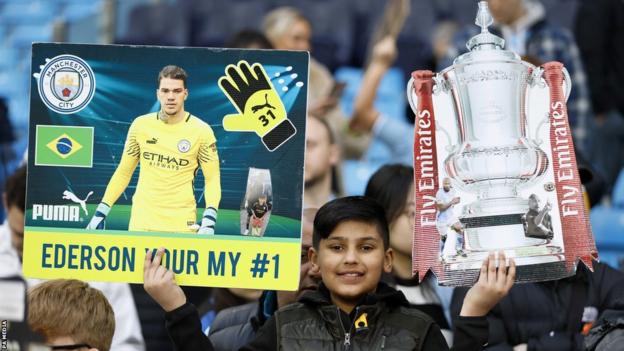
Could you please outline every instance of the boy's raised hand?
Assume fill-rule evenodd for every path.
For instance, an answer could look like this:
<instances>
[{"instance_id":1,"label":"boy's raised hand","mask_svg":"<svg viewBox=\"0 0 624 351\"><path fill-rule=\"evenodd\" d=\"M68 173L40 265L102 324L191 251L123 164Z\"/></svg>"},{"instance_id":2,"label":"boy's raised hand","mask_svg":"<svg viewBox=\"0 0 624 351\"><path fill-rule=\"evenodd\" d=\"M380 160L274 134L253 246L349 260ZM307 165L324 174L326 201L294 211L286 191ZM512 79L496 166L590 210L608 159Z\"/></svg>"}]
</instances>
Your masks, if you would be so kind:
<instances>
[{"instance_id":1,"label":"boy's raised hand","mask_svg":"<svg viewBox=\"0 0 624 351\"><path fill-rule=\"evenodd\" d=\"M467 293L462 306L460 316L485 316L509 291L514 283L516 272L516 266L513 259L509 259L509 266L506 265L506 258L504 252L499 250L498 259L495 258L495 254L491 251L488 257L482 264L478 281Z\"/></svg>"},{"instance_id":2,"label":"boy's raised hand","mask_svg":"<svg viewBox=\"0 0 624 351\"><path fill-rule=\"evenodd\" d=\"M144 288L149 295L167 312L171 311L186 304L186 297L182 289L176 284L173 272L160 265L165 251L161 246L157 251L152 261L152 251L147 251L144 266Z\"/></svg>"}]
</instances>

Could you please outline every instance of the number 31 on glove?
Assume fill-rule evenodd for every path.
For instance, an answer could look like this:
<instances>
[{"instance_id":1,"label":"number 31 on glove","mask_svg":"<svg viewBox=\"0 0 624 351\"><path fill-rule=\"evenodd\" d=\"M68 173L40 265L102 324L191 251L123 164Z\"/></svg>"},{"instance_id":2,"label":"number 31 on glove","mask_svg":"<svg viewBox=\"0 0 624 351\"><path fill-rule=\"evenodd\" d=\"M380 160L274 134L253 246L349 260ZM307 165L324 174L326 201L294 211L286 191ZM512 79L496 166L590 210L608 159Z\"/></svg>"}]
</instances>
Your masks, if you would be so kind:
<instances>
[{"instance_id":1,"label":"number 31 on glove","mask_svg":"<svg viewBox=\"0 0 624 351\"><path fill-rule=\"evenodd\" d=\"M288 120L286 110L277 92L271 83L264 69L259 63L255 63L250 67L246 61L242 60L236 65L228 65L225 70L225 76L221 77L218 82L221 89L236 108L239 113L226 115L223 119L223 126L226 131L232 131L255 132L261 138L268 151L273 151L282 145L296 134L296 129L290 120Z\"/></svg>"}]
</instances>

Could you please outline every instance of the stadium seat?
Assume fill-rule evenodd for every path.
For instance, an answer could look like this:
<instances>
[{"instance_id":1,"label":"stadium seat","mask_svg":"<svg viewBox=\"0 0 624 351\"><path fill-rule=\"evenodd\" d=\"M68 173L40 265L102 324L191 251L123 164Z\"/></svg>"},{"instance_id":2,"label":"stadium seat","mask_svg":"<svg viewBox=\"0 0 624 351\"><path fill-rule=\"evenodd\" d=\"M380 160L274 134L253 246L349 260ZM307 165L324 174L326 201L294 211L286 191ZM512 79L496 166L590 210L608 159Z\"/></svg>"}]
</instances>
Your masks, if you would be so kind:
<instances>
[{"instance_id":1,"label":"stadium seat","mask_svg":"<svg viewBox=\"0 0 624 351\"><path fill-rule=\"evenodd\" d=\"M91 16L101 11L102 7L102 1L88 1L66 0L62 0L63 5L62 16L66 21L70 22L86 17Z\"/></svg>"},{"instance_id":2,"label":"stadium seat","mask_svg":"<svg viewBox=\"0 0 624 351\"><path fill-rule=\"evenodd\" d=\"M36 24L48 22L54 19L57 13L57 2L35 1L10 1L0 8L0 22L5 25L26 24Z\"/></svg>"},{"instance_id":3,"label":"stadium seat","mask_svg":"<svg viewBox=\"0 0 624 351\"><path fill-rule=\"evenodd\" d=\"M134 8L141 5L147 4L152 2L152 0L125 0L123 1L117 1L115 8L115 38L123 38L128 31L130 18L131 13Z\"/></svg>"},{"instance_id":4,"label":"stadium seat","mask_svg":"<svg viewBox=\"0 0 624 351\"><path fill-rule=\"evenodd\" d=\"M345 194L346 196L355 195L362 195L364 192L369 179L377 170L382 165L369 162L352 160L344 160L342 163L343 182Z\"/></svg>"},{"instance_id":5,"label":"stadium seat","mask_svg":"<svg viewBox=\"0 0 624 351\"><path fill-rule=\"evenodd\" d=\"M613 266L617 266L624 257L624 209L621 208L598 206L591 209L590 218L594 235L600 258Z\"/></svg>"},{"instance_id":6,"label":"stadium seat","mask_svg":"<svg viewBox=\"0 0 624 351\"><path fill-rule=\"evenodd\" d=\"M581 0L541 0L545 8L547 17L549 22L554 25L565 28L571 32L573 29L577 10Z\"/></svg>"},{"instance_id":7,"label":"stadium seat","mask_svg":"<svg viewBox=\"0 0 624 351\"><path fill-rule=\"evenodd\" d=\"M352 58L353 41L352 39L355 35L355 12L351 1L339 0L298 0L294 1L277 1L276 5L284 5L293 6L299 9L308 19L312 25L312 56L328 67L332 72L338 67L348 64Z\"/></svg>"},{"instance_id":8,"label":"stadium seat","mask_svg":"<svg viewBox=\"0 0 624 351\"><path fill-rule=\"evenodd\" d=\"M354 19L354 37L352 38L353 46L351 64L353 66L362 66L365 64L366 56L369 50L368 46L375 29L375 26L383 13L385 6L385 2L376 0L356 0L354 3L355 18Z\"/></svg>"},{"instance_id":9,"label":"stadium seat","mask_svg":"<svg viewBox=\"0 0 624 351\"><path fill-rule=\"evenodd\" d=\"M623 168L620 172L613 189L612 197L612 201L613 207L621 209L624 209L624 170Z\"/></svg>"},{"instance_id":10,"label":"stadium seat","mask_svg":"<svg viewBox=\"0 0 624 351\"><path fill-rule=\"evenodd\" d=\"M21 50L26 48L30 50L31 44L34 42L48 42L52 40L52 26L51 22L43 22L38 24L29 24L15 25L10 35L8 36L7 41L10 46L17 50Z\"/></svg>"},{"instance_id":11,"label":"stadium seat","mask_svg":"<svg viewBox=\"0 0 624 351\"><path fill-rule=\"evenodd\" d=\"M187 0L185 3L190 15L192 26L192 36L190 40L192 46L220 47L234 34L244 29L251 29L260 30L263 17L271 8L272 2L267 0L234 0L225 2L214 0L207 1L195 0Z\"/></svg>"},{"instance_id":12,"label":"stadium seat","mask_svg":"<svg viewBox=\"0 0 624 351\"><path fill-rule=\"evenodd\" d=\"M0 55L0 71L13 68L17 59L18 59L16 50L11 47L5 46L0 46L0 52L2 52L2 55Z\"/></svg>"},{"instance_id":13,"label":"stadium seat","mask_svg":"<svg viewBox=\"0 0 624 351\"><path fill-rule=\"evenodd\" d=\"M172 4L164 3L159 3L142 4L133 8L130 14L127 34L116 40L117 43L126 44L152 45L175 46L184 46L188 44L189 30L189 25L185 13L181 7Z\"/></svg>"},{"instance_id":14,"label":"stadium seat","mask_svg":"<svg viewBox=\"0 0 624 351\"><path fill-rule=\"evenodd\" d=\"M456 22L460 28L465 26L474 25L474 23L477 11L477 1L455 0L437 0L437 8L439 19L451 20Z\"/></svg>"},{"instance_id":15,"label":"stadium seat","mask_svg":"<svg viewBox=\"0 0 624 351\"><path fill-rule=\"evenodd\" d=\"M391 68L385 75L380 84L375 102L375 107L381 112L389 117L404 120L404 106L406 102L405 91L405 87L406 83L403 76L403 72L397 68ZM347 83L347 84L340 102L343 110L349 117L352 113L354 100L359 91L363 73L363 69L352 67L341 67L336 70L334 76L335 80Z\"/></svg>"}]
</instances>

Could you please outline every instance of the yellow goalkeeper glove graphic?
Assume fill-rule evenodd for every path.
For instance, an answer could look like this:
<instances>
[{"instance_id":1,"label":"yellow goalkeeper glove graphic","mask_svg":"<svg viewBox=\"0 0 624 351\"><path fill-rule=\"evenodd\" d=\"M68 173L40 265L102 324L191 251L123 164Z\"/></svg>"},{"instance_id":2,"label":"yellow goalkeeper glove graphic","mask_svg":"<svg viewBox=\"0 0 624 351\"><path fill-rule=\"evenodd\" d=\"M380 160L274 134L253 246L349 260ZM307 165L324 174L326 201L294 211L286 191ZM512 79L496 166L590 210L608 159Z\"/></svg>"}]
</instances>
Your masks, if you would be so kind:
<instances>
[{"instance_id":1,"label":"yellow goalkeeper glove graphic","mask_svg":"<svg viewBox=\"0 0 624 351\"><path fill-rule=\"evenodd\" d=\"M254 132L261 138L268 151L273 151L282 145L296 134L296 129L290 120L288 120L286 110L277 92L271 83L264 69L259 63L255 63L250 67L246 61L242 60L236 65L228 65L225 70L225 76L221 77L218 82L221 89L236 108L239 113L226 115L223 119L223 126L226 131Z\"/></svg>"}]
</instances>

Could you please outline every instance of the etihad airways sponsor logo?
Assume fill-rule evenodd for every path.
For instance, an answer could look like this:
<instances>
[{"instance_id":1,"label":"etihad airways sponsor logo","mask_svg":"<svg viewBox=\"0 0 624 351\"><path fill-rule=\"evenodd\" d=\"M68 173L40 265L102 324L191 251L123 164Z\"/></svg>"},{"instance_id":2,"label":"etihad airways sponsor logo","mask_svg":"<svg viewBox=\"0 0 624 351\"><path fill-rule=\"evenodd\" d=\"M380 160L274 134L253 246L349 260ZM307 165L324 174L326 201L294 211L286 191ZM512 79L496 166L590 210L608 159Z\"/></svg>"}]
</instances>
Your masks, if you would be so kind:
<instances>
[{"instance_id":1,"label":"etihad airways sponsor logo","mask_svg":"<svg viewBox=\"0 0 624 351\"><path fill-rule=\"evenodd\" d=\"M151 152L146 151L142 153L142 158L146 161L148 161L149 165L164 168L177 170L181 167L189 166L190 162L188 159L181 158L177 158L173 156L169 156Z\"/></svg>"}]
</instances>

